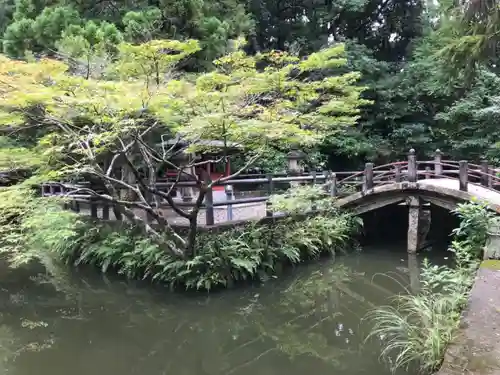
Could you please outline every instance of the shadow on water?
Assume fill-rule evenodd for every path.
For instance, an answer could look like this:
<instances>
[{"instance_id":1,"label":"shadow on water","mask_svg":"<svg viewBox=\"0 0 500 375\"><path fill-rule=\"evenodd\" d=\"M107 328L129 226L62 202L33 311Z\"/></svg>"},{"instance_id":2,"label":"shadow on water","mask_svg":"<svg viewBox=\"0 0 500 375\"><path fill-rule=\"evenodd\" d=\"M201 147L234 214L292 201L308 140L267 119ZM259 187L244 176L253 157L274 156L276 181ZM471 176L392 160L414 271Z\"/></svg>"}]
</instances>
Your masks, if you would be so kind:
<instances>
[{"instance_id":1,"label":"shadow on water","mask_svg":"<svg viewBox=\"0 0 500 375\"><path fill-rule=\"evenodd\" d=\"M385 244L367 245L359 252L298 267L281 278L262 285L208 295L203 293L186 295L166 292L164 288L124 281L115 277L103 277L92 271L71 271L64 269L48 283L43 282L43 275L34 269L9 270L3 265L0 271L0 294L1 312L0 337L0 374L25 375L116 375L206 375L303 374L309 372L325 374L387 375L389 370L379 360L380 349L377 342L363 342L371 326L363 318L368 311L385 304L395 295L410 286L411 272L424 256L420 255L409 263L404 244L387 240ZM443 258L443 253L436 250L427 253L434 258Z\"/></svg>"}]
</instances>

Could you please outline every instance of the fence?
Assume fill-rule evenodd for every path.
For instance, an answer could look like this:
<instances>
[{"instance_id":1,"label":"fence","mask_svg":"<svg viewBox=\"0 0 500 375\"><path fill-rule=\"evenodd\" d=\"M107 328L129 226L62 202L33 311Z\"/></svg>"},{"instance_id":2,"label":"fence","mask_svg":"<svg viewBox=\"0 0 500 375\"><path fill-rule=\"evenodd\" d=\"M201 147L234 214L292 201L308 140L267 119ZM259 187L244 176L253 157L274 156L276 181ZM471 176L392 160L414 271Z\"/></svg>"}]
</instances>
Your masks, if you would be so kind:
<instances>
[{"instance_id":1,"label":"fence","mask_svg":"<svg viewBox=\"0 0 500 375\"><path fill-rule=\"evenodd\" d=\"M333 198L360 191L367 191L379 185L406 181L415 182L420 179L439 178L458 179L460 190L467 191L468 183L476 183L493 190L500 185L500 178L496 175L496 171L485 160L478 164L472 164L465 161L459 161L443 160L440 151L436 151L434 160L424 161L417 161L414 150L411 150L406 161L399 161L383 165L376 166L372 163L366 163L363 171L354 171L334 172L330 171L314 172L302 175L286 176L282 174L271 174L254 176L246 175L213 185L225 187L225 199L214 202L214 192L213 188L208 189L203 203L200 208L205 214L205 225L212 225L216 222L214 213L217 208L225 208L227 221L233 220L234 207L261 203L265 204L265 216L272 217L274 213L271 209L269 197L277 192L276 185L282 185L289 186L295 184L320 184L329 195ZM61 183L49 183L42 186L42 195L46 196L61 195L66 195L71 198L70 206L75 212L80 212L82 205L88 205L92 217L110 220L110 206L96 196L71 194L81 186ZM235 198L233 188L240 185L253 186L265 186L265 196L241 198ZM160 182L153 185L157 189L167 192L171 187L173 182ZM187 187L196 188L196 181L182 181L174 184L179 188ZM176 205L185 209L196 205L192 199L187 201L177 201ZM166 201L161 201L157 209L170 208ZM123 219L114 213L116 221ZM97 214L100 209L103 215Z\"/></svg>"}]
</instances>

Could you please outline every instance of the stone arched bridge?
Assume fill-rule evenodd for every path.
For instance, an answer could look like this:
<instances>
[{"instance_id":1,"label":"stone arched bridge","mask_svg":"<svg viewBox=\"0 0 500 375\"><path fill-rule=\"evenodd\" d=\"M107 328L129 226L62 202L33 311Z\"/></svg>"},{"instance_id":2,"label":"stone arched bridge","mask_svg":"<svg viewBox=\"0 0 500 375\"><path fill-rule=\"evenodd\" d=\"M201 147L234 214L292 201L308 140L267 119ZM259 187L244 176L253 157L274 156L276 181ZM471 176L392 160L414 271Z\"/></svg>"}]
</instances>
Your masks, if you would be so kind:
<instances>
[{"instance_id":1,"label":"stone arched bridge","mask_svg":"<svg viewBox=\"0 0 500 375\"><path fill-rule=\"evenodd\" d=\"M496 190L500 183L500 179L496 174L496 170L490 167L486 161L476 164L460 161L442 160L440 152L436 153L435 159L431 161L417 161L414 150L411 150L406 161L392 163L376 167L370 163L366 164L364 171L352 175L340 181L340 186L347 186L351 180L361 175L361 181L354 185L356 190L351 193L337 199L338 207L348 209L358 214L374 210L389 205L407 203L409 208L408 245L408 251L413 252L417 251L422 240L427 234L430 224L430 212L424 212L422 208L424 203L430 203L451 210L455 209L457 204L475 199L485 203L496 212L500 213L500 192Z\"/></svg>"}]
</instances>

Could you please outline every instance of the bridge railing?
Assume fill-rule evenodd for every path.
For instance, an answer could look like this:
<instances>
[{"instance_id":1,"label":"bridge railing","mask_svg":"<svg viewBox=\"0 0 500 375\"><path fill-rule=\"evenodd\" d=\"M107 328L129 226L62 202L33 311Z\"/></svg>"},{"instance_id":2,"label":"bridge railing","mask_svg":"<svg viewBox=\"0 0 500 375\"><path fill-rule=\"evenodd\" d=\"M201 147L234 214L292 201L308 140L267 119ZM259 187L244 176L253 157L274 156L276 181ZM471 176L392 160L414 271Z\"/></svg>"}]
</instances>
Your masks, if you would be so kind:
<instances>
[{"instance_id":1,"label":"bridge railing","mask_svg":"<svg viewBox=\"0 0 500 375\"><path fill-rule=\"evenodd\" d=\"M437 151L433 160L417 161L414 149L410 151L406 160L376 166L372 163L366 163L363 171L348 171L335 173L331 171L313 172L304 175L286 176L282 174L269 174L256 177L240 176L238 178L218 183L213 186L235 187L244 185L264 188L263 194L259 196L236 198L232 189L225 189L225 198L214 200L214 189L209 189L201 208L205 215L205 224L212 225L216 222L215 212L222 208L226 214L225 221L233 220L234 208L245 205L258 204L264 204L266 208L265 216L273 216L269 200L271 195L284 190L294 184L320 184L331 197L338 197L360 191L367 191L381 185L407 181L416 182L421 179L442 178L458 180L459 189L467 192L469 183L481 185L486 188L493 190L500 185L500 177L496 176L496 171L483 160L479 165L462 161L443 160L440 151ZM71 200L69 204L73 210L80 212L82 208L89 209L91 217L109 220L111 207L97 196L88 194L74 194L83 186L60 183L50 183L42 185L42 196L67 196ZM156 183L154 187L165 192L171 190L173 183L166 181ZM196 189L196 181L181 181L174 184L177 188L190 187ZM194 200L176 201L177 206L185 208L194 207ZM156 209L170 209L166 201L160 201ZM114 218L120 220L120 216Z\"/></svg>"}]
</instances>

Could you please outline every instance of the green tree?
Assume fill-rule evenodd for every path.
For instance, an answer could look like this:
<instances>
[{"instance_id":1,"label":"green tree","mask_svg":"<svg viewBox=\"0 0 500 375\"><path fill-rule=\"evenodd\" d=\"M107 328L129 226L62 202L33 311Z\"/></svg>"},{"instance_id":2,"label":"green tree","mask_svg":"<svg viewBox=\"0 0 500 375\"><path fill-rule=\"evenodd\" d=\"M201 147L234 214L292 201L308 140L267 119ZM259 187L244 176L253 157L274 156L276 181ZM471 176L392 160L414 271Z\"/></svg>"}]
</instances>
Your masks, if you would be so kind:
<instances>
[{"instance_id":1,"label":"green tree","mask_svg":"<svg viewBox=\"0 0 500 375\"><path fill-rule=\"evenodd\" d=\"M26 51L34 49L35 43L34 20L30 19L23 19L10 24L6 29L3 38L3 51L8 55L14 57L21 57L25 55Z\"/></svg>"},{"instance_id":2,"label":"green tree","mask_svg":"<svg viewBox=\"0 0 500 375\"><path fill-rule=\"evenodd\" d=\"M73 64L77 72L83 66L83 75L88 79L92 73L98 74L107 68L108 59L118 54L118 46L122 40L122 36L115 25L105 22L98 24L92 21L88 21L84 26L72 25L63 32L62 38L58 43L58 49L63 55L68 56Z\"/></svg>"},{"instance_id":3,"label":"green tree","mask_svg":"<svg viewBox=\"0 0 500 375\"><path fill-rule=\"evenodd\" d=\"M129 41L136 42L145 42L156 38L160 35L163 21L161 11L157 8L152 7L141 11L133 11L127 12L123 18L124 30L124 34Z\"/></svg>"},{"instance_id":4,"label":"green tree","mask_svg":"<svg viewBox=\"0 0 500 375\"><path fill-rule=\"evenodd\" d=\"M81 24L81 20L77 11L70 7L48 7L43 10L41 14L36 17L33 27L35 34L35 38L37 43L44 51L55 52L56 48L56 42L60 39L63 32L71 25L77 25Z\"/></svg>"},{"instance_id":5,"label":"green tree","mask_svg":"<svg viewBox=\"0 0 500 375\"><path fill-rule=\"evenodd\" d=\"M242 169L253 165L272 143L314 145L332 132L355 123L359 111L361 87L354 84L360 75L354 72L323 78L321 74L315 79L313 73L345 65L343 45L337 45L301 59L281 52L248 56L239 49L215 61L216 70L201 75L194 81L190 76L177 78L172 73L176 65L199 49L197 42L153 41L137 46L125 44L120 48L121 56L115 69L127 79L111 81L70 76L64 63L48 60L26 63L3 60L0 80L9 83L3 92L2 110L11 125L16 120L21 126L27 117L36 119L38 126L46 130L38 140L36 148L46 161L29 183L57 178L72 181L82 178L98 181L102 189L82 188L76 192L89 194L109 203L116 213L142 229L171 253L183 257L194 257L197 231L197 217L206 193L216 181L211 181L203 175L190 175L198 192L194 207L187 210L176 204L168 192L157 189L154 184L158 171L166 165L178 172L178 178L186 175L186 170L205 163L188 157L192 152L203 153L212 151L210 145L202 140L219 139L240 144L253 153ZM190 222L189 234L185 237L176 232L157 208L159 200L166 200L175 211ZM180 164L174 156L185 153L188 163ZM256 69L262 63L267 65L266 70ZM35 112L33 106L45 109ZM154 228L149 220L159 225Z\"/></svg>"}]
</instances>

